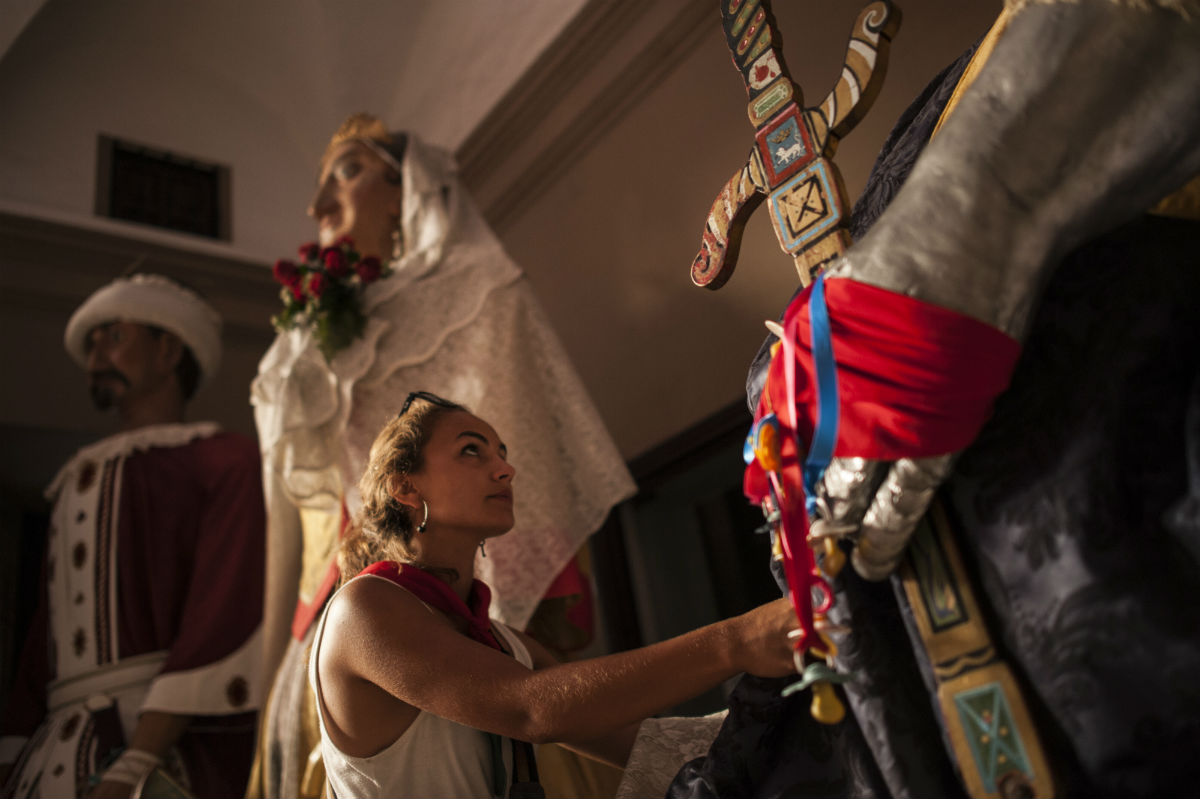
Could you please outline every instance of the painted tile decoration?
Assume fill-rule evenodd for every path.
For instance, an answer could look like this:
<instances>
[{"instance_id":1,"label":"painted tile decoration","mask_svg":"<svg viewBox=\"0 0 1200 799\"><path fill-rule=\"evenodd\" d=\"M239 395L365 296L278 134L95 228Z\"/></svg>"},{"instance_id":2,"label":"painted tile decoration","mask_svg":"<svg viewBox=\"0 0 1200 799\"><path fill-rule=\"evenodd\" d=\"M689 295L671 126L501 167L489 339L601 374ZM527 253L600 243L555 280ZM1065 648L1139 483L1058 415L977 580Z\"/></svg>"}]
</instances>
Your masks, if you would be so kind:
<instances>
[{"instance_id":1,"label":"painted tile decoration","mask_svg":"<svg viewBox=\"0 0 1200 799\"><path fill-rule=\"evenodd\" d=\"M841 216L826 161L818 160L789 180L771 195L770 202L772 220L782 245L789 251L794 252L814 242L821 236L836 226Z\"/></svg>"},{"instance_id":2,"label":"painted tile decoration","mask_svg":"<svg viewBox=\"0 0 1200 799\"><path fill-rule=\"evenodd\" d=\"M955 695L954 702L985 789L988 793L996 793L1005 776L1015 771L1032 780L1033 771L1001 685L994 682Z\"/></svg>"},{"instance_id":3,"label":"painted tile decoration","mask_svg":"<svg viewBox=\"0 0 1200 799\"><path fill-rule=\"evenodd\" d=\"M956 583L951 577L944 555L929 526L928 517L924 517L909 543L909 557L917 577L930 627L933 632L941 632L967 620L967 613Z\"/></svg>"}]
</instances>

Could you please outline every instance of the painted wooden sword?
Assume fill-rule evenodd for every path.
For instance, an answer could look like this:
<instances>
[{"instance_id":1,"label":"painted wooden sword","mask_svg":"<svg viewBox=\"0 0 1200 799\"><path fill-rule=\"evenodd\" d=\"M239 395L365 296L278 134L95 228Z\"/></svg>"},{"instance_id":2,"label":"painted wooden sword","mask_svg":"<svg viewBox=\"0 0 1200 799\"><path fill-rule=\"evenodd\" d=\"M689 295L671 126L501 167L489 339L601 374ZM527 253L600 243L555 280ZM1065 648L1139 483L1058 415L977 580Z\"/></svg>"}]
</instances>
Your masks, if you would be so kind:
<instances>
[{"instance_id":1,"label":"painted wooden sword","mask_svg":"<svg viewBox=\"0 0 1200 799\"><path fill-rule=\"evenodd\" d=\"M710 210L699 251L690 269L694 284L714 290L725 284L734 270L745 222L762 201L768 198L771 220L783 250L793 257L802 285L806 285L849 246L847 197L840 173L831 160L839 142L868 111L882 85L890 42L900 24L900 11L892 1L878 0L865 7L854 24L840 80L819 106L804 109L801 88L791 80L782 54L781 41L767 0L720 0L724 33L736 68L742 74L749 97L748 115L755 128L755 144L745 165L723 187Z\"/></svg>"}]
</instances>

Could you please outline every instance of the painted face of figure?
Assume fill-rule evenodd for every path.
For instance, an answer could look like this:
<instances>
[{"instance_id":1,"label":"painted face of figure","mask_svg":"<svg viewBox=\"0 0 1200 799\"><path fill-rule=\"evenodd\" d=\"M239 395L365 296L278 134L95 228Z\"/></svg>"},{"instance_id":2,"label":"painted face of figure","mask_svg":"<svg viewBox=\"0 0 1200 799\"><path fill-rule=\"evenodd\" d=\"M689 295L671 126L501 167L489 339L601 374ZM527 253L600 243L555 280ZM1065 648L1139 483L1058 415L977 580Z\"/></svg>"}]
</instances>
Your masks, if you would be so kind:
<instances>
[{"instance_id":1,"label":"painted face of figure","mask_svg":"<svg viewBox=\"0 0 1200 799\"><path fill-rule=\"evenodd\" d=\"M153 330L145 325L124 321L114 321L97 326L90 331L85 342L90 395L97 408L104 410L114 406L124 410L142 398L160 390L164 382L173 378L179 355L180 346L177 337L167 332Z\"/></svg>"},{"instance_id":2,"label":"painted face of figure","mask_svg":"<svg viewBox=\"0 0 1200 799\"><path fill-rule=\"evenodd\" d=\"M336 148L325 163L319 176L317 191L307 211L318 224L318 239L321 246L330 246L344 235L352 238L359 252L364 256L371 255L385 259L392 253L392 235L401 214L402 182L399 176L365 145L356 141L346 141Z\"/></svg>"},{"instance_id":3,"label":"painted face of figure","mask_svg":"<svg viewBox=\"0 0 1200 799\"><path fill-rule=\"evenodd\" d=\"M468 412L452 411L440 416L423 451L423 468L411 477L414 488L429 506L430 526L440 531L459 530L470 531L481 539L507 532L514 525L514 503L512 485L515 469L507 460L507 449L491 426Z\"/></svg>"}]
</instances>

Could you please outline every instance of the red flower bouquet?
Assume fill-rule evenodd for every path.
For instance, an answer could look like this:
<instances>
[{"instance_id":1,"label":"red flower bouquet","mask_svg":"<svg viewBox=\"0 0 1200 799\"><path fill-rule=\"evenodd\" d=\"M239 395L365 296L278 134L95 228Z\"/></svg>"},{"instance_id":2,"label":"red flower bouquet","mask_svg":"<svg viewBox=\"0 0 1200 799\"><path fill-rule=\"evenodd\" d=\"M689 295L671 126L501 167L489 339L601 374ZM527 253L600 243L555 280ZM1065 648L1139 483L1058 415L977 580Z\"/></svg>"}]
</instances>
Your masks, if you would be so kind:
<instances>
[{"instance_id":1,"label":"red flower bouquet","mask_svg":"<svg viewBox=\"0 0 1200 799\"><path fill-rule=\"evenodd\" d=\"M298 327L309 327L321 351L328 361L362 334L366 321L362 308L362 296L365 286L390 274L390 268L373 255L362 259L348 237L342 237L333 246L322 249L315 243L306 243L299 248L299 263L283 259L276 262L273 269L274 278L282 286L280 296L284 308L272 318L272 325L281 332Z\"/></svg>"}]
</instances>

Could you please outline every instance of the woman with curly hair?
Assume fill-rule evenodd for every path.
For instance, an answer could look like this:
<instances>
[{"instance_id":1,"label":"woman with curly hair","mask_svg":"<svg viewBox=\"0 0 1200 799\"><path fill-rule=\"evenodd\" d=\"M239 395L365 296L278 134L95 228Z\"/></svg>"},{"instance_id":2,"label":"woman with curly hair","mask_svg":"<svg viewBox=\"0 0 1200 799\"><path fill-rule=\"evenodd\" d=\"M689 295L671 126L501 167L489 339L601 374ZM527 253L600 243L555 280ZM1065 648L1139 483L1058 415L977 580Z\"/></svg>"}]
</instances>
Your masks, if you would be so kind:
<instances>
[{"instance_id":1,"label":"woman with curly hair","mask_svg":"<svg viewBox=\"0 0 1200 799\"><path fill-rule=\"evenodd\" d=\"M474 576L476 551L514 526L516 498L507 450L494 428L459 405L418 391L376 438L360 486L363 503L358 532L344 541L338 558L343 580L318 627L308 675L316 693L328 785L335 796L527 796L537 777L529 742L559 741L587 756L621 766L627 757L641 719L708 690L741 671L779 677L794 669L787 633L797 622L785 599L643 649L562 664L533 639L487 616L491 590Z\"/></svg>"}]
</instances>

